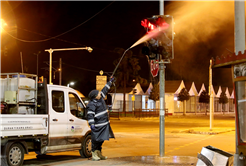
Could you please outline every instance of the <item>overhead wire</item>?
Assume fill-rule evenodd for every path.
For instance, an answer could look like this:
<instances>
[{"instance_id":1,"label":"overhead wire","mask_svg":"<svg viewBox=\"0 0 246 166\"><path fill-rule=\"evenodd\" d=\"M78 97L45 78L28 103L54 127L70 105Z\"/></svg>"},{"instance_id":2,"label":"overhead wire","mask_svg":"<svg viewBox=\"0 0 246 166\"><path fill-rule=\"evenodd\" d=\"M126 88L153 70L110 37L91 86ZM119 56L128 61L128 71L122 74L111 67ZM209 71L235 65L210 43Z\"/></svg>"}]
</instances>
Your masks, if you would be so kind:
<instances>
[{"instance_id":1,"label":"overhead wire","mask_svg":"<svg viewBox=\"0 0 246 166\"><path fill-rule=\"evenodd\" d=\"M4 32L13 38L19 41L24 42L35 43L40 42L44 42L49 40L54 39L63 35L70 32L75 29L79 27L89 21L93 18L99 14L111 5L113 5L111 4L115 2L114 1L112 2L104 8L88 19L80 24L65 32L60 34L53 37L51 37L47 39L32 41L21 39L16 37L12 35L6 31L4 31Z\"/></svg>"},{"instance_id":2,"label":"overhead wire","mask_svg":"<svg viewBox=\"0 0 246 166\"><path fill-rule=\"evenodd\" d=\"M99 71L97 70L93 70L85 68L79 67L72 65L62 62L62 64L67 65L67 66L79 69L92 72L95 72L99 73ZM108 74L113 72L105 72L105 71L103 72L110 76L110 74Z\"/></svg>"},{"instance_id":3,"label":"overhead wire","mask_svg":"<svg viewBox=\"0 0 246 166\"><path fill-rule=\"evenodd\" d=\"M68 43L81 46L87 46L85 45L78 43L70 41L63 39L58 38L54 38L54 40L57 40ZM42 36L48 37L51 38L52 36L42 34L37 32L31 31L27 29L22 29L24 28L17 27L17 28L22 30L28 32Z\"/></svg>"},{"instance_id":4,"label":"overhead wire","mask_svg":"<svg viewBox=\"0 0 246 166\"><path fill-rule=\"evenodd\" d=\"M80 46L86 46L86 45L74 42L63 39L57 38L53 39L56 40L57 40L68 43ZM37 34L43 36L50 37L52 36L42 34L40 33L35 32L25 29L19 28L19 27L17 28L31 33ZM98 47L90 46L93 47L94 50L96 48L97 50L108 51L106 52L111 52L115 53L115 51L112 51L104 49Z\"/></svg>"}]
</instances>

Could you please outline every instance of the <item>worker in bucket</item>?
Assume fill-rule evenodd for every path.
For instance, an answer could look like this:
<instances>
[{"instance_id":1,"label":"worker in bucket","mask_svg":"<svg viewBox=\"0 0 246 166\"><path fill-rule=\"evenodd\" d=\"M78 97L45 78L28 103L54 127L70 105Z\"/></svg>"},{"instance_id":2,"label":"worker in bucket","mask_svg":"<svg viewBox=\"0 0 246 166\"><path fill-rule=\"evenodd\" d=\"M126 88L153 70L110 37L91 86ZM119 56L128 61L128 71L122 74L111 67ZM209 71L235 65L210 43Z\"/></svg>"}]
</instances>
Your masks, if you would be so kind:
<instances>
[{"instance_id":1,"label":"worker in bucket","mask_svg":"<svg viewBox=\"0 0 246 166\"><path fill-rule=\"evenodd\" d=\"M108 157L102 155L102 144L103 144L105 140L109 140L109 138L115 138L112 130L110 126L108 114L107 106L104 100L104 99L110 88L115 79L113 78L115 77L111 77L111 79L105 86L101 91L96 90L92 90L89 94L90 101L89 102L87 106L87 118L91 129L92 147L92 161L106 160L107 158Z\"/></svg>"}]
</instances>

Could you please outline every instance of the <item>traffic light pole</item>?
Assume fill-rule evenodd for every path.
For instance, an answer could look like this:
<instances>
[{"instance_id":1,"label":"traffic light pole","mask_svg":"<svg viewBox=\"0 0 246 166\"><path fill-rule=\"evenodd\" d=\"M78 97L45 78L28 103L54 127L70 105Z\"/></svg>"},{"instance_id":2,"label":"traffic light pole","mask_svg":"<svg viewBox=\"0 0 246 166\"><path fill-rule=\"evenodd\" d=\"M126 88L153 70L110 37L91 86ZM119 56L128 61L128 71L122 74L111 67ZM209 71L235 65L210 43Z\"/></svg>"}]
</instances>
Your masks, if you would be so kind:
<instances>
[{"instance_id":1,"label":"traffic light pole","mask_svg":"<svg viewBox=\"0 0 246 166\"><path fill-rule=\"evenodd\" d=\"M159 155L160 157L164 157L165 151L165 110L164 112L165 106L165 66L163 61L160 61L159 64L159 79L160 83L159 90L160 93L159 94L160 107L159 120ZM160 15L164 15L164 0L160 0Z\"/></svg>"},{"instance_id":2,"label":"traffic light pole","mask_svg":"<svg viewBox=\"0 0 246 166\"><path fill-rule=\"evenodd\" d=\"M159 123L160 127L159 128L159 155L160 157L164 157L165 151L165 110L164 112L165 106L165 66L163 62L159 62L159 79L160 83L159 90L160 91L159 96L160 106Z\"/></svg>"}]
</instances>

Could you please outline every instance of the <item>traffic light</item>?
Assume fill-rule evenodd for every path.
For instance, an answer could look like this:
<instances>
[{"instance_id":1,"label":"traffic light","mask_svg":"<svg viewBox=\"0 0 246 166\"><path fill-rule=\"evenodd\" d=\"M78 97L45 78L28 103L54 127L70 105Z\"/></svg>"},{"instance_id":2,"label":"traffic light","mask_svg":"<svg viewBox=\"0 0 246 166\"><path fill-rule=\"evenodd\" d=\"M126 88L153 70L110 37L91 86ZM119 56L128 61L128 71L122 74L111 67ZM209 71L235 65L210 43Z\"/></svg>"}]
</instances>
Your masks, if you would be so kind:
<instances>
[{"instance_id":1,"label":"traffic light","mask_svg":"<svg viewBox=\"0 0 246 166\"><path fill-rule=\"evenodd\" d=\"M145 28L150 38L148 40L145 44L145 45L142 49L142 53L148 56L150 60L155 59L174 59L173 44L174 35L173 30L173 17L169 15L155 15L157 16L153 16L150 18L146 18L141 21L141 25Z\"/></svg>"},{"instance_id":2,"label":"traffic light","mask_svg":"<svg viewBox=\"0 0 246 166\"><path fill-rule=\"evenodd\" d=\"M133 94L136 94L137 93L137 89L133 89Z\"/></svg>"}]
</instances>

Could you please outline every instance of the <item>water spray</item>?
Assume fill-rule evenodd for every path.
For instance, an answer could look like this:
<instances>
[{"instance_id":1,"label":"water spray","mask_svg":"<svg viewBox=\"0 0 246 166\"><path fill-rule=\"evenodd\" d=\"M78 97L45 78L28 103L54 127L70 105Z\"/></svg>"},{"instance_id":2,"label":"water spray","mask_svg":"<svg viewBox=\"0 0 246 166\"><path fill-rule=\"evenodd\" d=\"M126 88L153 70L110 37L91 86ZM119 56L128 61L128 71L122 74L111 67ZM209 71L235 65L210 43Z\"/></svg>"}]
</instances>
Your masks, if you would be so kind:
<instances>
[{"instance_id":1,"label":"water spray","mask_svg":"<svg viewBox=\"0 0 246 166\"><path fill-rule=\"evenodd\" d=\"M160 29L156 29L151 31L145 35L136 42L130 47L126 50L125 51L122 56L115 69L114 70L112 76L111 74L111 78L113 77L118 67L124 56L127 51L136 46L148 40L149 40L154 37L157 36L163 31L168 28L169 25L168 24L164 26L159 28Z\"/></svg>"},{"instance_id":2,"label":"water spray","mask_svg":"<svg viewBox=\"0 0 246 166\"><path fill-rule=\"evenodd\" d=\"M163 31L169 27L169 25L168 24L164 24L164 26L159 28L160 29L156 29L151 31L145 35L132 45L132 46L125 50L122 56L114 70L110 78L114 78L113 77L118 67L125 55L127 51L136 46L148 40L149 40L154 37L157 36ZM113 102L114 104L116 93L116 87L114 83L113 83L115 87L115 94L113 100L112 104ZM112 109L113 105L113 103L111 107Z\"/></svg>"}]
</instances>

